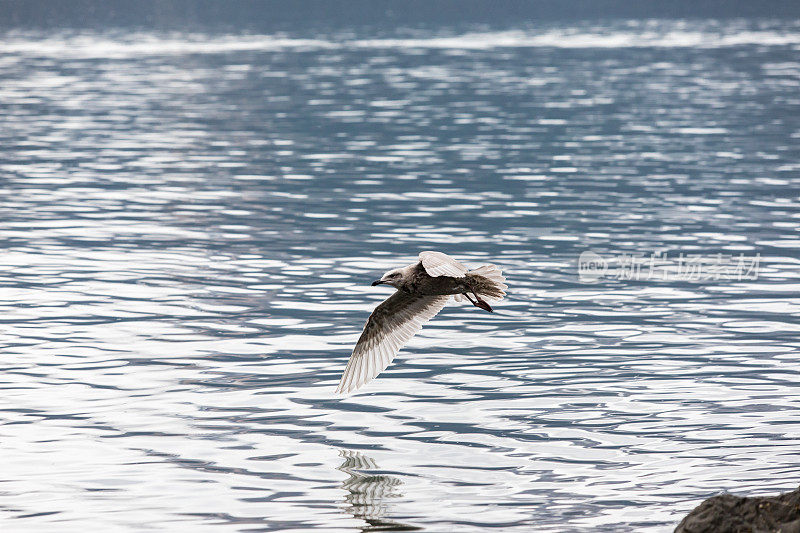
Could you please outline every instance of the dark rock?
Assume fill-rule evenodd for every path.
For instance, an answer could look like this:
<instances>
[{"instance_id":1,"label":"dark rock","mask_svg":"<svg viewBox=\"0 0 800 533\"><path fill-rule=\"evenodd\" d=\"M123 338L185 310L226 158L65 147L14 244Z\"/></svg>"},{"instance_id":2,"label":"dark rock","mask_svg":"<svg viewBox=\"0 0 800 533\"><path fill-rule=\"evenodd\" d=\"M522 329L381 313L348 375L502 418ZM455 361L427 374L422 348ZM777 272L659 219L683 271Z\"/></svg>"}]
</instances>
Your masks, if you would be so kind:
<instances>
[{"instance_id":1,"label":"dark rock","mask_svg":"<svg viewBox=\"0 0 800 533\"><path fill-rule=\"evenodd\" d=\"M676 528L674 533L800 533L800 488L794 491L771 497L741 497L727 494L711 497L703 502L684 518Z\"/></svg>"}]
</instances>

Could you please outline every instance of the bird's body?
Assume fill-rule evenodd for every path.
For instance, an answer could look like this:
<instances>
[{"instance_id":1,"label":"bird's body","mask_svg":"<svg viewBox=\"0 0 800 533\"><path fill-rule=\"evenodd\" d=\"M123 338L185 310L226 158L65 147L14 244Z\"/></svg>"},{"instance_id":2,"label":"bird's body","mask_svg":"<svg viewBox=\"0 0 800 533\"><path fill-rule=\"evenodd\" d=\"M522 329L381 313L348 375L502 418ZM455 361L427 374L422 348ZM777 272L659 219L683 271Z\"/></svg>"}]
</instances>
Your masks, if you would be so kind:
<instances>
[{"instance_id":1,"label":"bird's body","mask_svg":"<svg viewBox=\"0 0 800 533\"><path fill-rule=\"evenodd\" d=\"M420 261L404 268L404 276L401 283L395 286L399 289L410 294L429 295L461 295L473 292L478 294L495 293L497 289L494 283L480 274L467 271L460 278L447 275L431 276Z\"/></svg>"},{"instance_id":2,"label":"bird's body","mask_svg":"<svg viewBox=\"0 0 800 533\"><path fill-rule=\"evenodd\" d=\"M448 276L443 276L433 277L426 272L420 261L404 268L404 275L401 282L396 285L398 289L410 294L429 295L447 295L460 294L468 290L468 288L465 277L459 278Z\"/></svg>"},{"instance_id":3,"label":"bird's body","mask_svg":"<svg viewBox=\"0 0 800 533\"><path fill-rule=\"evenodd\" d=\"M399 350L425 323L442 309L452 294L458 302L464 297L478 307L491 312L491 307L481 297L499 300L505 296L505 279L499 269L493 265L485 265L471 271L450 257L440 252L427 251L419 253L419 261L405 267L389 271L372 285L387 284L399 289L377 307L370 316L349 360L337 389L339 393L351 392L372 379L385 369Z\"/></svg>"}]
</instances>

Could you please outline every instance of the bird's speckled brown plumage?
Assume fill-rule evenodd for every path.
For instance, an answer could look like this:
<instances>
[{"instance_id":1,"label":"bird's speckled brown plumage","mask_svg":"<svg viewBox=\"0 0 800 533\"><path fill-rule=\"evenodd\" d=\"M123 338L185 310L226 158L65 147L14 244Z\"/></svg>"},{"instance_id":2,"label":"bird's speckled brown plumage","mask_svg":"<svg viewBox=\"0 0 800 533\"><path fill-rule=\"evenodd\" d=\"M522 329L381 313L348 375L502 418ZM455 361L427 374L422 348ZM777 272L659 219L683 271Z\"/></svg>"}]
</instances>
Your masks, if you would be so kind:
<instances>
[{"instance_id":1,"label":"bird's speckled brown plumage","mask_svg":"<svg viewBox=\"0 0 800 533\"><path fill-rule=\"evenodd\" d=\"M435 277L429 275L420 261L414 265L406 279L397 288L411 294L428 295L453 295L474 292L478 294L501 299L505 294L497 284L488 278L481 275L468 272L462 277L458 278L444 275Z\"/></svg>"}]
</instances>

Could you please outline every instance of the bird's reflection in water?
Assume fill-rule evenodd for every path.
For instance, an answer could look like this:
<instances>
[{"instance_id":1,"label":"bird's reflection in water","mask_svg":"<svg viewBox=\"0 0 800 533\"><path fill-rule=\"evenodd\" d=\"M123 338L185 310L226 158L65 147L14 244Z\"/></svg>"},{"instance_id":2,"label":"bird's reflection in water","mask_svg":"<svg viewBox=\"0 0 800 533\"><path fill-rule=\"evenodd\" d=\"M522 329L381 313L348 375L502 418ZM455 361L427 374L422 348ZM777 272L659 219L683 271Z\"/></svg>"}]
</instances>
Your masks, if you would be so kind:
<instances>
[{"instance_id":1,"label":"bird's reflection in water","mask_svg":"<svg viewBox=\"0 0 800 533\"><path fill-rule=\"evenodd\" d=\"M416 531L422 528L382 519L386 515L389 507L385 500L402 496L398 489L402 482L398 477L385 474L372 474L368 471L378 470L378 466L373 459L356 451L348 450L339 450L340 455L345 460L337 469L351 476L342 483L341 487L349 493L344 500L349 504L347 511L356 518L364 520L367 524L360 529L364 532L393 531Z\"/></svg>"}]
</instances>

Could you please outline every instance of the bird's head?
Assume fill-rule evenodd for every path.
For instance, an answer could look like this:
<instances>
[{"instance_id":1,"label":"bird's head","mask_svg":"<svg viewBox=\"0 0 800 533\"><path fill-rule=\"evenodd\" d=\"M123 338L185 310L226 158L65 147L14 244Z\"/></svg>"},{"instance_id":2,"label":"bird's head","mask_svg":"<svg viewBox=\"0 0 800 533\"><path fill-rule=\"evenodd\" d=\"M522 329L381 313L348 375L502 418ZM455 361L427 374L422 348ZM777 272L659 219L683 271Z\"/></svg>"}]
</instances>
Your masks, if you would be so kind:
<instances>
[{"instance_id":1,"label":"bird's head","mask_svg":"<svg viewBox=\"0 0 800 533\"><path fill-rule=\"evenodd\" d=\"M395 269L385 273L379 280L374 281L371 285L374 286L384 284L390 285L396 288L399 288L399 284L403 281L404 277L403 269Z\"/></svg>"}]
</instances>

